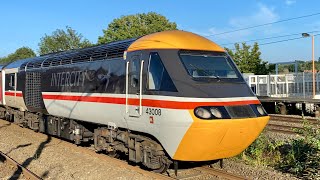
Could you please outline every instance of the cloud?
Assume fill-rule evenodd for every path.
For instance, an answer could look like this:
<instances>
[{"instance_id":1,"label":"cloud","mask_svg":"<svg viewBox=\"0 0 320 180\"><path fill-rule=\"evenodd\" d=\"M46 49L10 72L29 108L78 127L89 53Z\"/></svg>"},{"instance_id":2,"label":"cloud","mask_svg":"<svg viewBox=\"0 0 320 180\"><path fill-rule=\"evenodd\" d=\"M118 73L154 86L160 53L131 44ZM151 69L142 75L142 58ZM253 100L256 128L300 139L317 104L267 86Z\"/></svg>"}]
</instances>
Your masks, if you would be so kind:
<instances>
[{"instance_id":1,"label":"cloud","mask_svg":"<svg viewBox=\"0 0 320 180\"><path fill-rule=\"evenodd\" d=\"M210 35L214 34L218 34L215 36L209 36L211 37L216 41L224 41L222 42L227 43L234 42L243 41L243 39L251 35L252 35L252 31L248 30L244 30L231 33L222 34L220 33L228 32L233 30L235 30L231 28L219 29L213 27L209 29L209 33Z\"/></svg>"},{"instance_id":2,"label":"cloud","mask_svg":"<svg viewBox=\"0 0 320 180\"><path fill-rule=\"evenodd\" d=\"M222 43L232 43L252 39L252 36L256 35L263 36L269 36L281 32L282 30L281 28L274 25L269 25L256 28L252 28L234 32L230 33L220 34L222 33L235 30L254 26L274 22L280 19L279 15L275 12L275 8L271 7L265 5L260 3L256 6L258 6L258 10L247 16L238 17L234 17L230 19L228 23L228 27L224 28L211 27L207 32L203 33L198 33L208 37L215 41L218 41Z\"/></svg>"},{"instance_id":3,"label":"cloud","mask_svg":"<svg viewBox=\"0 0 320 180\"><path fill-rule=\"evenodd\" d=\"M229 22L230 25L235 28L241 28L248 27L256 25L268 23L273 22L279 20L279 15L276 14L274 8L272 7L267 7L266 5L260 4L259 5L259 10L253 14L245 17L239 17L231 18Z\"/></svg>"},{"instance_id":4,"label":"cloud","mask_svg":"<svg viewBox=\"0 0 320 180\"><path fill-rule=\"evenodd\" d=\"M285 3L285 4L289 6L296 3L296 1L294 0L286 0Z\"/></svg>"},{"instance_id":5,"label":"cloud","mask_svg":"<svg viewBox=\"0 0 320 180\"><path fill-rule=\"evenodd\" d=\"M255 24L259 23L260 24L269 22L274 21L278 19L278 15L274 12L274 8L271 8L261 4L259 6L259 11L255 12L253 15L246 17L240 17L232 18L229 23L235 27L247 26L250 24Z\"/></svg>"}]
</instances>

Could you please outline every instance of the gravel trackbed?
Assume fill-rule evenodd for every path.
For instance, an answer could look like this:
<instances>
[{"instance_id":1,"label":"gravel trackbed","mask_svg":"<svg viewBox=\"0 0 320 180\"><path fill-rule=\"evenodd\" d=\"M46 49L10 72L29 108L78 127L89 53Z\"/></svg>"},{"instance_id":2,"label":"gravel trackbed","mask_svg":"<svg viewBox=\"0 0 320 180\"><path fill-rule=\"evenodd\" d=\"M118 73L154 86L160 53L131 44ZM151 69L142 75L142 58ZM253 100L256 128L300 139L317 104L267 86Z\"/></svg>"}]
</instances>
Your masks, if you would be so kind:
<instances>
[{"instance_id":1,"label":"gravel trackbed","mask_svg":"<svg viewBox=\"0 0 320 180\"><path fill-rule=\"evenodd\" d=\"M34 173L44 179L140 179L159 179L149 172L150 176L143 170L138 167L128 166L126 162L118 162L102 154L96 154L95 152L82 147L78 147L75 145L68 142L39 133L36 133L31 130L17 126L6 121L0 120L0 150ZM9 172L14 171L11 167L6 167L4 163L0 163L0 179L8 179L13 176L18 176ZM20 179L23 178L21 174Z\"/></svg>"}]
</instances>

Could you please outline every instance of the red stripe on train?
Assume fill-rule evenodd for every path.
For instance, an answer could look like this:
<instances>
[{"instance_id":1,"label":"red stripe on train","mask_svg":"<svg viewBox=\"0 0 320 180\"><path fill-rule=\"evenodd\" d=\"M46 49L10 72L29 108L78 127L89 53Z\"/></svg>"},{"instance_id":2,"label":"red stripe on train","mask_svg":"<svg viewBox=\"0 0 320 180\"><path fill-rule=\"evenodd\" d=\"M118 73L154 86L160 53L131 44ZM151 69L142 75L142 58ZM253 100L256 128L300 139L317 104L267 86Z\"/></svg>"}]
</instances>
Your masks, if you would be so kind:
<instances>
[{"instance_id":1,"label":"red stripe on train","mask_svg":"<svg viewBox=\"0 0 320 180\"><path fill-rule=\"evenodd\" d=\"M93 102L106 103L121 104L125 104L125 98L118 98L108 97L90 96L81 96L63 95L42 95L44 99L59 100L79 101L88 102Z\"/></svg>"},{"instance_id":2,"label":"red stripe on train","mask_svg":"<svg viewBox=\"0 0 320 180\"><path fill-rule=\"evenodd\" d=\"M142 106L157 107L161 108L180 109L193 109L199 106L218 106L237 105L256 104L260 104L259 100L250 100L238 101L216 102L184 102L176 101L160 100L146 99L142 99ZM87 102L109 103L114 104L124 104L126 103L125 98L106 97L90 96L81 96L59 95L43 95L43 99L58 100L76 101ZM139 105L139 99L133 98L129 98L128 100L128 104L131 105Z\"/></svg>"},{"instance_id":3,"label":"red stripe on train","mask_svg":"<svg viewBox=\"0 0 320 180\"><path fill-rule=\"evenodd\" d=\"M23 96L21 92L10 91L6 91L5 94L5 95L10 96L15 96L22 97Z\"/></svg>"}]
</instances>

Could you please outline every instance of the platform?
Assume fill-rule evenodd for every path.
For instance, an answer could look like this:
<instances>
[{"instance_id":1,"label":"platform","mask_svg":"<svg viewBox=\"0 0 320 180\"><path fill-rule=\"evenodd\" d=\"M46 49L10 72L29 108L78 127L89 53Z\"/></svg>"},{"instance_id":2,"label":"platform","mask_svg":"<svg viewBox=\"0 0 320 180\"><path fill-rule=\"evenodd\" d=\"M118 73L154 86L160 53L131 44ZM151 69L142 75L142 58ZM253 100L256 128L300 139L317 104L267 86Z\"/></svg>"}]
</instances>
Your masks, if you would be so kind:
<instances>
[{"instance_id":1,"label":"platform","mask_svg":"<svg viewBox=\"0 0 320 180\"><path fill-rule=\"evenodd\" d=\"M305 113L308 112L314 115L318 110L320 115L320 73L315 73L315 96L313 99L313 90L312 73L305 72L303 73L284 74L276 75L244 75L245 79L249 86L252 90L257 96L264 106L268 113L272 113L275 112L276 107L280 107L281 114L292 113L287 110L289 109L299 109Z\"/></svg>"},{"instance_id":2,"label":"platform","mask_svg":"<svg viewBox=\"0 0 320 180\"><path fill-rule=\"evenodd\" d=\"M296 99L303 102L306 101L311 102L318 102L312 99L318 99L320 102L320 73L315 73L315 98L312 97L313 93L312 73L307 73L282 74L278 75L244 75L246 81L254 93L258 96L264 97L283 98L292 101L292 99Z\"/></svg>"},{"instance_id":3,"label":"platform","mask_svg":"<svg viewBox=\"0 0 320 180\"><path fill-rule=\"evenodd\" d=\"M263 102L275 102L292 103L309 103L320 104L320 99L305 98L301 97L275 97L261 96L257 96L260 101Z\"/></svg>"}]
</instances>

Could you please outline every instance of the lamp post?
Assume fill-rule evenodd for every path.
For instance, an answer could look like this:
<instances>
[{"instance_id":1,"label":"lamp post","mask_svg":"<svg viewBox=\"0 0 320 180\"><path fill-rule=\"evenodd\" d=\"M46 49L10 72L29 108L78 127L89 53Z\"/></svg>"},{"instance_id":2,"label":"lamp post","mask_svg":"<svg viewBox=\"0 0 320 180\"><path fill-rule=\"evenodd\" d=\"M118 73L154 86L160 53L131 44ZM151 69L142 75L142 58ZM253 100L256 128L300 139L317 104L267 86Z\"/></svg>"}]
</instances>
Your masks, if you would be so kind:
<instances>
[{"instance_id":1,"label":"lamp post","mask_svg":"<svg viewBox=\"0 0 320 180\"><path fill-rule=\"evenodd\" d=\"M302 37L309 37L311 36L312 40L312 74L313 90L313 94L312 98L314 99L315 97L315 93L316 95L315 90L315 69L314 54L314 35L311 35L308 33L302 33Z\"/></svg>"}]
</instances>

